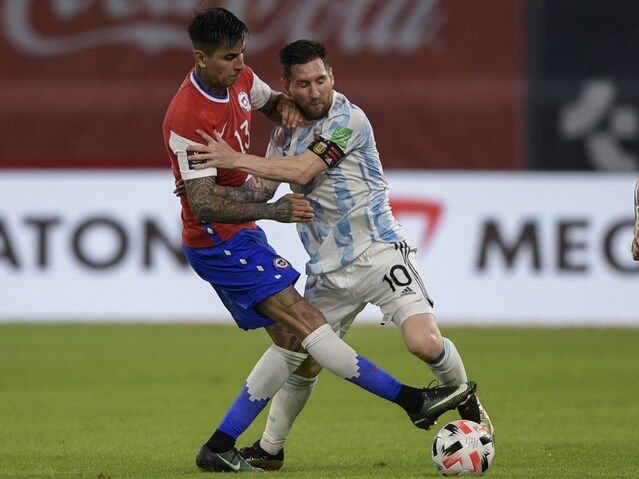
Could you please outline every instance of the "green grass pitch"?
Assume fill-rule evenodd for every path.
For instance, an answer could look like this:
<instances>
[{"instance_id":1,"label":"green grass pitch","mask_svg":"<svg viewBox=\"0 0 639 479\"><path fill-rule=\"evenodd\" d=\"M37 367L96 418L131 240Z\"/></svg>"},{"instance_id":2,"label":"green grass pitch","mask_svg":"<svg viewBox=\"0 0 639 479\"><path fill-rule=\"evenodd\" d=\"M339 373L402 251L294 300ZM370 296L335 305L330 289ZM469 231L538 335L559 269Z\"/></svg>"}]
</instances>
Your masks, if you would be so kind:
<instances>
[{"instance_id":1,"label":"green grass pitch","mask_svg":"<svg viewBox=\"0 0 639 479\"><path fill-rule=\"evenodd\" d=\"M7 324L0 326L0 478L202 478L193 461L199 446L207 439L242 386L249 371L269 343L263 331L246 333L228 325L181 325L67 324L39 325ZM485 478L638 478L639 408L636 395L639 378L639 329L521 328L456 328L441 326L462 353L470 378L478 381L480 397L497 426L496 458ZM270 475L283 478L440 478L430 460L430 443L435 432L415 429L399 407L371 395L324 371L307 407L298 419L287 446L285 468ZM408 384L423 386L433 378L429 371L406 351L395 327L355 325L346 338L358 351ZM262 434L265 412L238 441L239 446L250 444ZM439 419L441 425L458 417L451 411Z\"/></svg>"}]
</instances>

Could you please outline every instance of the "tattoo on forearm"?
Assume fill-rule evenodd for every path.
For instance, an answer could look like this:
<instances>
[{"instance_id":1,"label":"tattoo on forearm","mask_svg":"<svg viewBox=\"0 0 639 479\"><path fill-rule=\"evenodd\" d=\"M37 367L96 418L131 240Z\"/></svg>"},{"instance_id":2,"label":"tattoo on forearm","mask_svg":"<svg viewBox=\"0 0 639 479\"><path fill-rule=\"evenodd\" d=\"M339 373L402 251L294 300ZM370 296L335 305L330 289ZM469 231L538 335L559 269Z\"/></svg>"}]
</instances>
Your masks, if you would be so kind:
<instances>
[{"instance_id":1,"label":"tattoo on forearm","mask_svg":"<svg viewBox=\"0 0 639 479\"><path fill-rule=\"evenodd\" d=\"M205 177L192 180L188 180L185 184L190 207L195 217L204 222L237 223L256 220L265 218L269 207L264 203L244 203L217 195L215 177Z\"/></svg>"},{"instance_id":2,"label":"tattoo on forearm","mask_svg":"<svg viewBox=\"0 0 639 479\"><path fill-rule=\"evenodd\" d=\"M269 201L273 196L280 183L252 176L249 180L238 187L223 186L216 184L214 192L217 195L234 201L250 203L259 203Z\"/></svg>"},{"instance_id":3,"label":"tattoo on forearm","mask_svg":"<svg viewBox=\"0 0 639 479\"><path fill-rule=\"evenodd\" d=\"M233 224L264 219L268 219L285 223L300 221L300 211L287 195L280 197L277 201L270 203L265 202L273 197L279 183L259 178L253 178L239 187L232 187L217 185L214 177L206 177L186 181L185 186L189 205L195 217L202 222L213 222Z\"/></svg>"}]
</instances>

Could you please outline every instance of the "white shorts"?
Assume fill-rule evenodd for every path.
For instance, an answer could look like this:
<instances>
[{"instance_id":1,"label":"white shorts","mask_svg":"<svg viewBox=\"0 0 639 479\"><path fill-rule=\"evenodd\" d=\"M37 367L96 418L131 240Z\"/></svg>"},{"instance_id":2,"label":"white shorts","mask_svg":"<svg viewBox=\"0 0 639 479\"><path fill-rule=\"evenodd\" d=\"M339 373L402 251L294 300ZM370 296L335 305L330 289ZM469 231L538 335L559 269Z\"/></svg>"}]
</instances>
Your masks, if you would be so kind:
<instances>
[{"instance_id":1,"label":"white shorts","mask_svg":"<svg viewBox=\"0 0 639 479\"><path fill-rule=\"evenodd\" d=\"M433 302L429 297L417 269L416 248L405 242L398 243L374 243L362 254L350 264L343 268L328 273L308 276L304 297L322 312L335 331L342 336L347 332L355 318L368 303L379 306L383 315L381 325L391 321L400 326L407 318L416 314L433 312Z\"/></svg>"}]
</instances>

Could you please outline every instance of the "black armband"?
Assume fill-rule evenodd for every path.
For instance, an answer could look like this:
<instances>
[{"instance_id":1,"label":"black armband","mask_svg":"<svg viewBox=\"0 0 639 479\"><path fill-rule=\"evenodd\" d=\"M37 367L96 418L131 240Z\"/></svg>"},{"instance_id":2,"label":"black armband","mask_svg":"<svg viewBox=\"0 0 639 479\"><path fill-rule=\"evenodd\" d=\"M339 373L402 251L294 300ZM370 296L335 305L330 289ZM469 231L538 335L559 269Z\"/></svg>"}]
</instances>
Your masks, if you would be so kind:
<instances>
[{"instance_id":1,"label":"black armband","mask_svg":"<svg viewBox=\"0 0 639 479\"><path fill-rule=\"evenodd\" d=\"M321 137L317 136L308 147L308 149L321 158L325 162L329 169L337 165L337 164L345 155L342 149L335 143L329 140L326 140Z\"/></svg>"}]
</instances>

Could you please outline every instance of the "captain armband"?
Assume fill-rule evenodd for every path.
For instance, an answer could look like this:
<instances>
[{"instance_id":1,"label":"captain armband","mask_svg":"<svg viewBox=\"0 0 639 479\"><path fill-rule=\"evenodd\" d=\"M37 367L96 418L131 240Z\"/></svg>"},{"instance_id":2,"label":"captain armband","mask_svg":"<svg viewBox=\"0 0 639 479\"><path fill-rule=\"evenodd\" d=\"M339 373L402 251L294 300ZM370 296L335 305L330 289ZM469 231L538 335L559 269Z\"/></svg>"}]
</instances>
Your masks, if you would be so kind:
<instances>
[{"instance_id":1,"label":"captain armband","mask_svg":"<svg viewBox=\"0 0 639 479\"><path fill-rule=\"evenodd\" d=\"M321 137L317 136L308 147L308 149L321 158L325 162L329 169L337 165L337 164L345 155L342 149L335 143L329 140L326 140Z\"/></svg>"}]
</instances>

